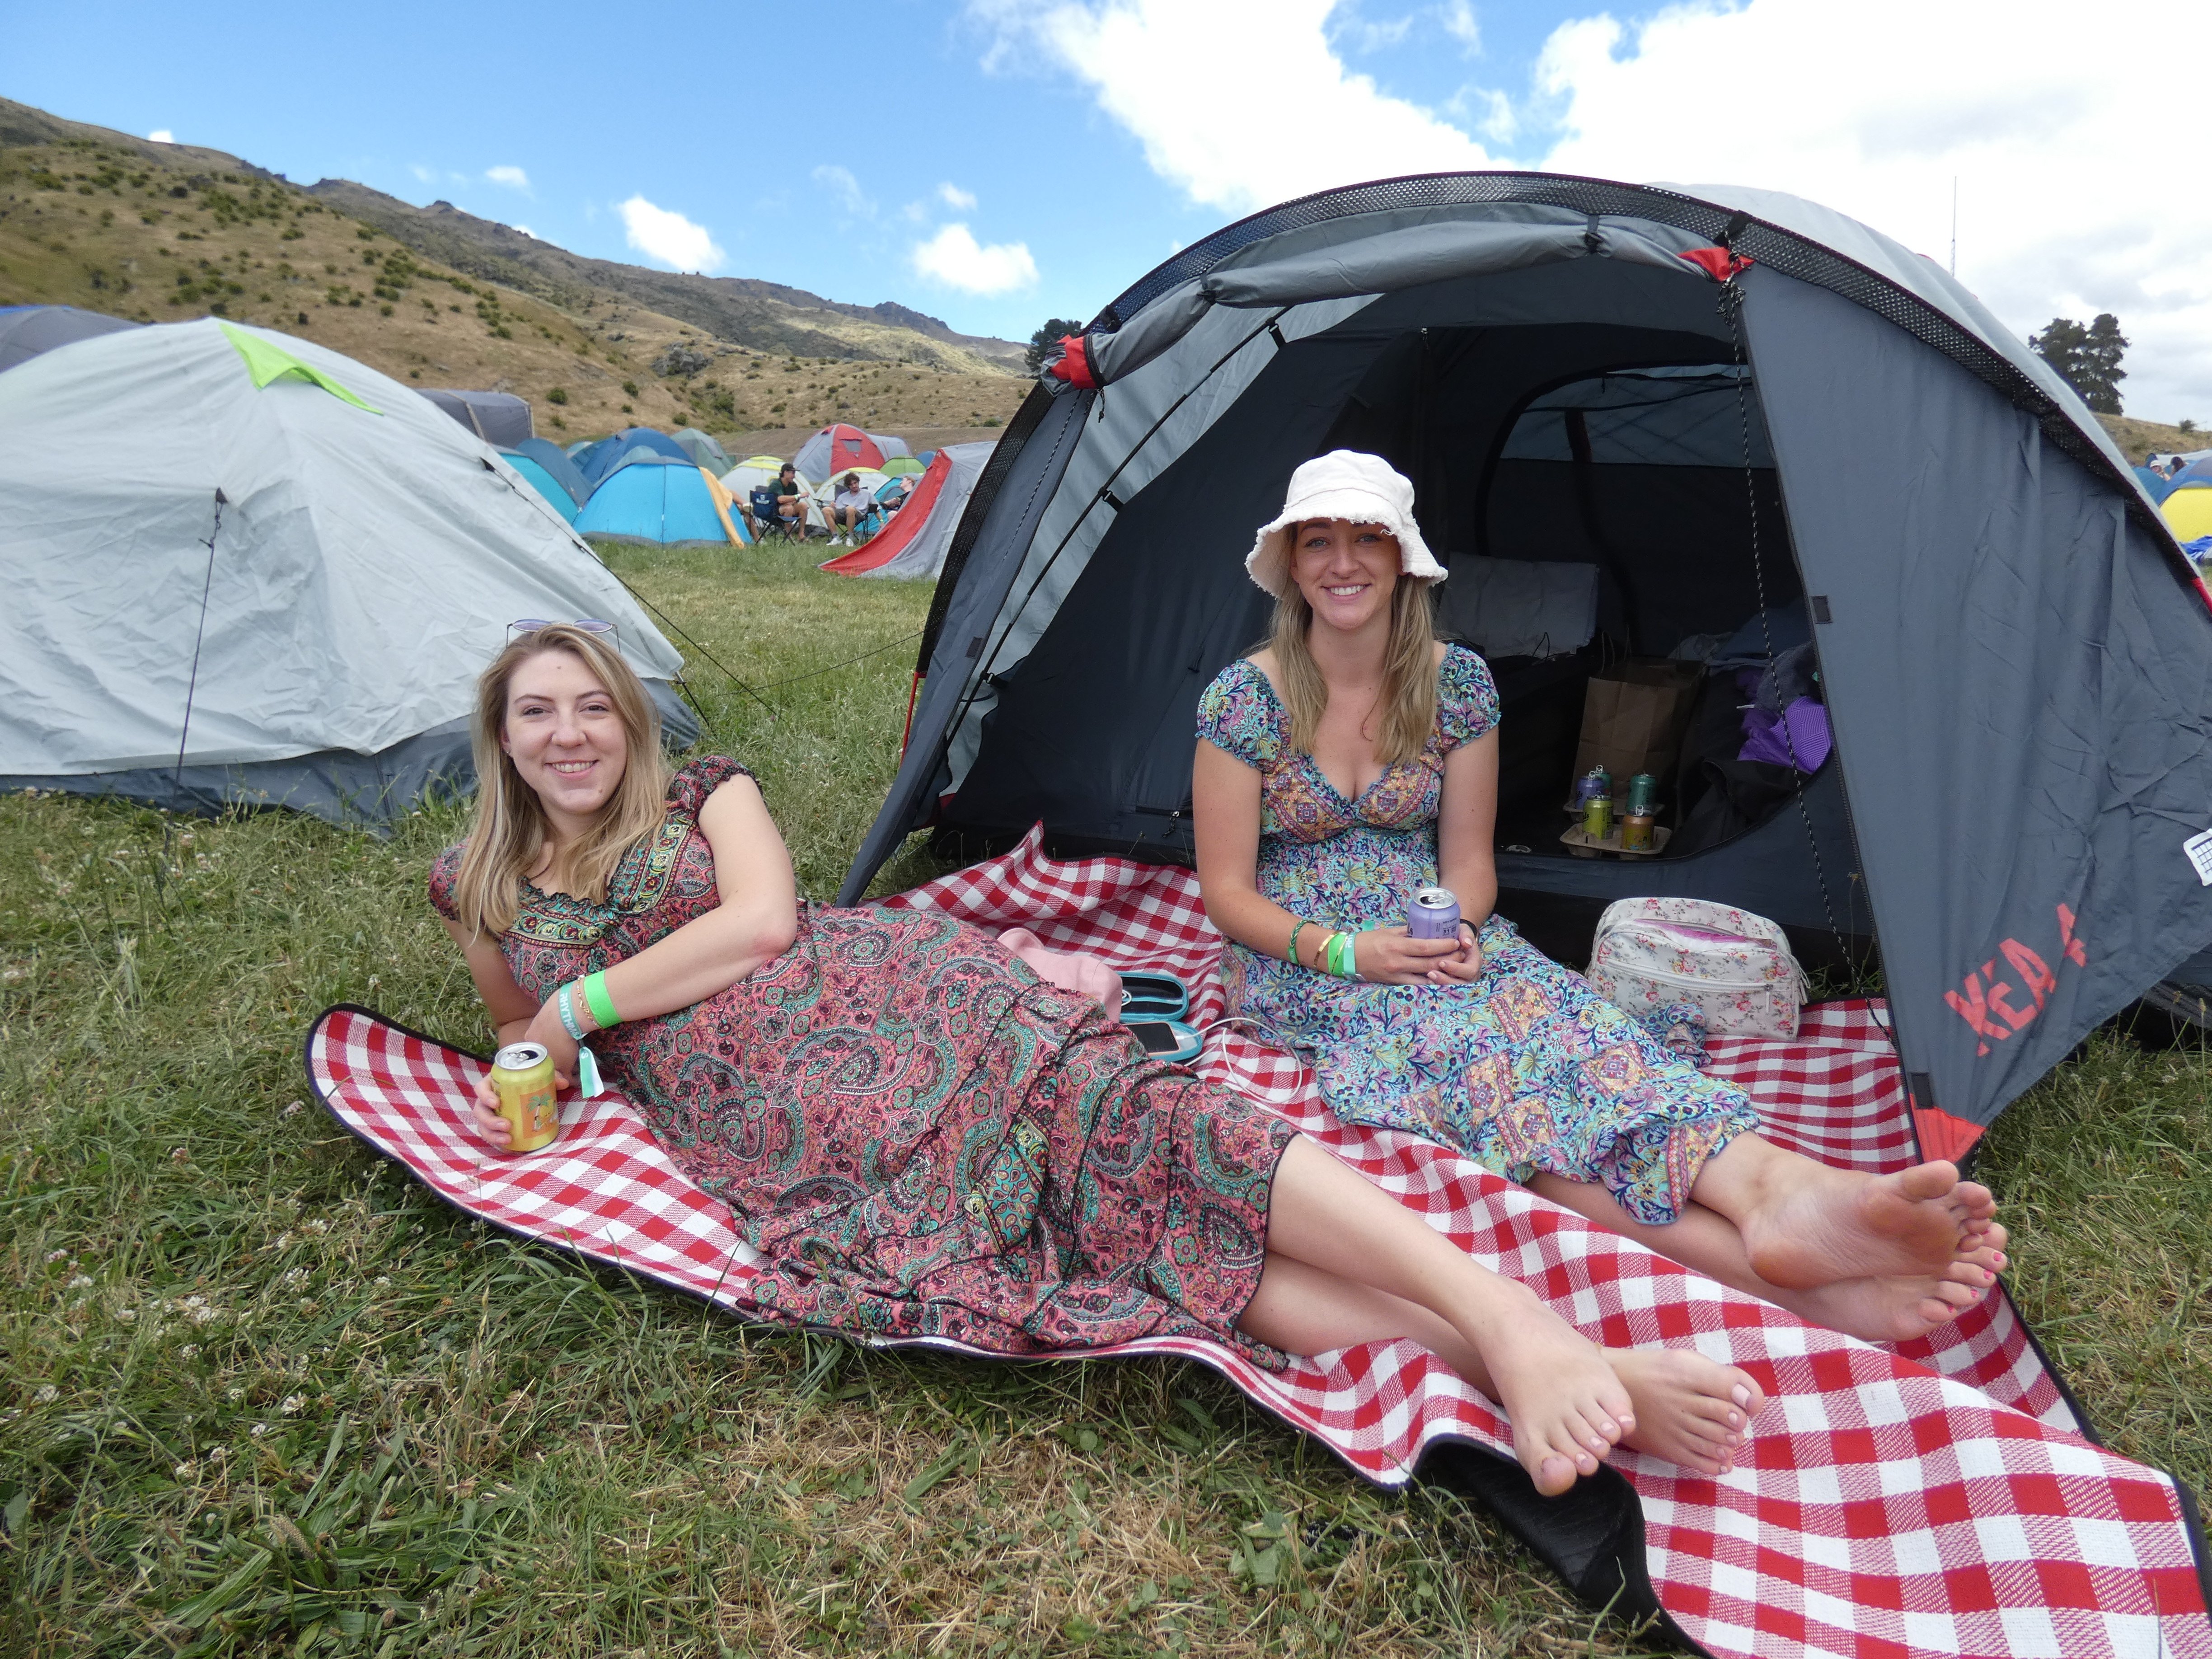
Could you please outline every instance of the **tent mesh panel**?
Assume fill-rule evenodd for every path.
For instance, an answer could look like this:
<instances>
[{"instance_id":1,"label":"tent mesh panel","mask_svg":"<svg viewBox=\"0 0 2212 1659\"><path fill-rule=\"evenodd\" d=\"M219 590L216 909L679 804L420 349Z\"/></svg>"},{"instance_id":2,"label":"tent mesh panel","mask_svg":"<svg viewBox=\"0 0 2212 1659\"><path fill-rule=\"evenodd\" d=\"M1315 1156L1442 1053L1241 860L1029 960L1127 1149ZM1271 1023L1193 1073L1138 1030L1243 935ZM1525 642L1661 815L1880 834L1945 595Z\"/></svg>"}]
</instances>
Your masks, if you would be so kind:
<instances>
[{"instance_id":1,"label":"tent mesh panel","mask_svg":"<svg viewBox=\"0 0 2212 1659\"><path fill-rule=\"evenodd\" d=\"M2167 550L2179 576L2183 560L2164 521L2072 418L2012 363L1936 308L1864 267L1814 242L1764 221L1668 191L1569 175L1481 172L1402 177L1318 194L1268 209L1231 224L1157 267L1114 301L1091 325L1091 331L1114 332L1159 296L1209 271L1232 252L1284 232L1361 213L1504 201L1552 205L1593 215L1644 218L1705 236L1792 277L1825 288L1876 313L1956 362L2035 418L2047 440L2118 490L2130 514Z\"/></svg>"}]
</instances>

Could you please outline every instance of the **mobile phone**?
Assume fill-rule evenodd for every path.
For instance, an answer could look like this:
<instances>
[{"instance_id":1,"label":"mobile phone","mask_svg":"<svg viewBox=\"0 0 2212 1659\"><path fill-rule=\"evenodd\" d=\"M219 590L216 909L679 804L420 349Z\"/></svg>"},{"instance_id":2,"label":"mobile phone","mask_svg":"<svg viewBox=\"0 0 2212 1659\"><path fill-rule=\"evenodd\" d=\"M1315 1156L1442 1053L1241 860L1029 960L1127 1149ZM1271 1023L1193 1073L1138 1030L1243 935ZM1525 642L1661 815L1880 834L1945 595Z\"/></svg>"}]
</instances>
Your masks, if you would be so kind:
<instances>
[{"instance_id":1,"label":"mobile phone","mask_svg":"<svg viewBox=\"0 0 2212 1659\"><path fill-rule=\"evenodd\" d=\"M1137 1039L1147 1054L1177 1062L1196 1060L1203 1046L1196 1030L1180 1021L1158 1020L1127 1021L1126 1027Z\"/></svg>"}]
</instances>

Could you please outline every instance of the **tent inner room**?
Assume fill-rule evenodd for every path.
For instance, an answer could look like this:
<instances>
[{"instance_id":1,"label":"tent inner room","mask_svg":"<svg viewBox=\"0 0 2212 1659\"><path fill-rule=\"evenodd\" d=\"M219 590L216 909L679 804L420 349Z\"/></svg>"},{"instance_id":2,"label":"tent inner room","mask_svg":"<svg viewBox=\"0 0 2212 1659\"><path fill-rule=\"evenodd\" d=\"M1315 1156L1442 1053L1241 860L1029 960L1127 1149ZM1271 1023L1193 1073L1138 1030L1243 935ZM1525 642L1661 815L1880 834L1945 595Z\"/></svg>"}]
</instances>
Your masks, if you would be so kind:
<instances>
[{"instance_id":1,"label":"tent inner room","mask_svg":"<svg viewBox=\"0 0 2212 1659\"><path fill-rule=\"evenodd\" d=\"M1289 472L1304 459L1340 447L1378 453L1413 480L1422 532L1450 574L1436 590L1438 632L1482 651L1500 692L1499 908L1546 948L1579 959L1603 903L1632 894L1668 892L1720 899L1774 915L1820 960L1871 927L1855 907L1856 861L1828 746L1803 587L1755 388L1712 283L1700 276L1594 258L1455 279L1386 295L1328 329L1291 340L1172 465L1121 506L1096 552L1022 662L992 677L998 700L945 818L967 852L1042 819L1057 851L1188 860L1189 757L1196 697L1218 667L1264 639L1272 607L1241 566L1255 528L1279 512ZM1650 859L1590 854L1567 842L1590 682L1628 673L1661 683L1639 705L1673 704L1674 753L1656 760L1663 846Z\"/></svg>"}]
</instances>

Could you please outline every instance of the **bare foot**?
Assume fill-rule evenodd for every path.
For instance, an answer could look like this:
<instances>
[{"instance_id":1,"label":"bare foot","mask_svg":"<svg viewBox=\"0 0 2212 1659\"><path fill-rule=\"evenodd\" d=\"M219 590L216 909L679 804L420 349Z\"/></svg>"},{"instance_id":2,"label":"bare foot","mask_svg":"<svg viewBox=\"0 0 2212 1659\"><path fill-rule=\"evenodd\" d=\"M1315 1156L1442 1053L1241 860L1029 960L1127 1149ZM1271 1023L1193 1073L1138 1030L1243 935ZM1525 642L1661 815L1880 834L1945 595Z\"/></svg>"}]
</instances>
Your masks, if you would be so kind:
<instances>
[{"instance_id":1,"label":"bare foot","mask_svg":"<svg viewBox=\"0 0 2212 1659\"><path fill-rule=\"evenodd\" d=\"M1602 1458L1638 1425L1634 1401L1601 1348L1588 1340L1529 1293L1525 1305L1490 1344L1474 1343L1512 1428L1516 1456L1543 1495L1564 1493L1578 1477L1595 1474Z\"/></svg>"},{"instance_id":2,"label":"bare foot","mask_svg":"<svg viewBox=\"0 0 2212 1659\"><path fill-rule=\"evenodd\" d=\"M1633 1449L1657 1456L1711 1477L1732 1472L1735 1454L1747 1439L1750 1421L1765 1403L1762 1393L1746 1371L1720 1364L1692 1351L1665 1348L1607 1350L1607 1360L1631 1398L1637 1421L1622 1442Z\"/></svg>"},{"instance_id":3,"label":"bare foot","mask_svg":"<svg viewBox=\"0 0 2212 1659\"><path fill-rule=\"evenodd\" d=\"M1738 1219L1753 1270L1767 1283L1789 1289L1807 1289L1856 1279L1939 1274L1965 1249L1977 1249L1995 1211L1994 1199L1986 1188L1960 1182L1955 1165L1938 1160L1889 1176L1867 1176L1828 1170L1808 1160L1792 1160L1788 1180Z\"/></svg>"},{"instance_id":4,"label":"bare foot","mask_svg":"<svg viewBox=\"0 0 2212 1659\"><path fill-rule=\"evenodd\" d=\"M1978 1303L1987 1292L1979 1272L1961 1263L1959 1268L1973 1273L1974 1283L1954 1275L1869 1277L1779 1294L1778 1304L1812 1323L1874 1343L1902 1342L1924 1336Z\"/></svg>"}]
</instances>

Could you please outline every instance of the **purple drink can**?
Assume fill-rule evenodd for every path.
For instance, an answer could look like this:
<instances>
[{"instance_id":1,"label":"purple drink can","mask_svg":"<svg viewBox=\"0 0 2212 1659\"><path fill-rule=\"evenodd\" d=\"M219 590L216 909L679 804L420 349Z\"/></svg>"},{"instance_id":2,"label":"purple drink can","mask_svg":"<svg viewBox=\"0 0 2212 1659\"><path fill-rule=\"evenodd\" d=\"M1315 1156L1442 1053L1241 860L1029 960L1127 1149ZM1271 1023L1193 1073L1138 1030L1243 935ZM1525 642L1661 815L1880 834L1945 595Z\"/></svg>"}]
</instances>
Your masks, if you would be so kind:
<instances>
[{"instance_id":1,"label":"purple drink can","mask_svg":"<svg viewBox=\"0 0 2212 1659\"><path fill-rule=\"evenodd\" d=\"M1407 923L1408 936L1419 939L1448 939L1455 937L1462 915L1455 895L1440 886L1428 885L1417 890L1409 907Z\"/></svg>"}]
</instances>

